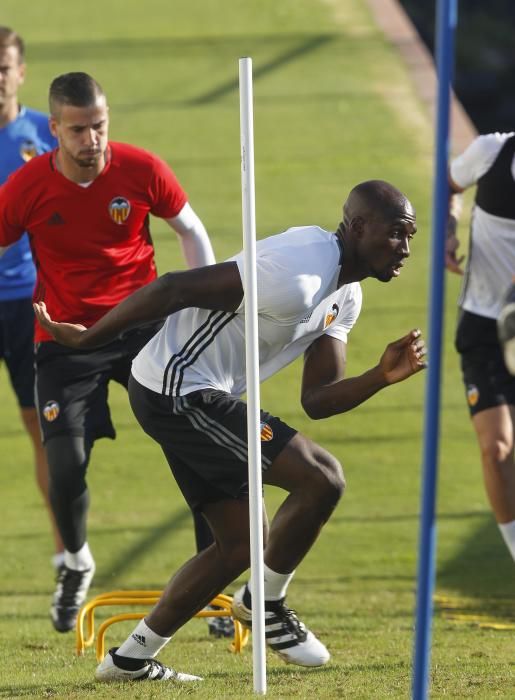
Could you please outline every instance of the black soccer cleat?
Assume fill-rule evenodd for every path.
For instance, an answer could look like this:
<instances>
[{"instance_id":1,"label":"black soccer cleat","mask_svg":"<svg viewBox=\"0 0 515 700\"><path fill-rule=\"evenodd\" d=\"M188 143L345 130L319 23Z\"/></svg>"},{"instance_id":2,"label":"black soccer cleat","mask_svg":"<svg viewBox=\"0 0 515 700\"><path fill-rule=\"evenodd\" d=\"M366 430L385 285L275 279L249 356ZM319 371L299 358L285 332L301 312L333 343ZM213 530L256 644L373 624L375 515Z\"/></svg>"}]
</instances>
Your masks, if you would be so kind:
<instances>
[{"instance_id":1,"label":"black soccer cleat","mask_svg":"<svg viewBox=\"0 0 515 700\"><path fill-rule=\"evenodd\" d=\"M58 570L57 581L57 585L50 610L50 614L54 628L59 632L65 633L74 629L78 613L84 602L95 571L94 564L90 569L83 571L72 570L64 565Z\"/></svg>"},{"instance_id":2,"label":"black soccer cleat","mask_svg":"<svg viewBox=\"0 0 515 700\"><path fill-rule=\"evenodd\" d=\"M208 618L208 626L209 634L217 638L228 638L234 636L234 623L232 617L228 616L219 616L217 617L212 617ZM219 606L206 605L206 610L222 610Z\"/></svg>"},{"instance_id":3,"label":"black soccer cleat","mask_svg":"<svg viewBox=\"0 0 515 700\"><path fill-rule=\"evenodd\" d=\"M326 647L317 638L298 618L294 610L287 608L284 599L276 601L265 601L265 633L267 646L286 662L302 666L313 667L322 666L329 661L330 655ZM232 609L234 618L247 628L251 628L252 620L251 599L247 587L243 586L234 596Z\"/></svg>"}]
</instances>

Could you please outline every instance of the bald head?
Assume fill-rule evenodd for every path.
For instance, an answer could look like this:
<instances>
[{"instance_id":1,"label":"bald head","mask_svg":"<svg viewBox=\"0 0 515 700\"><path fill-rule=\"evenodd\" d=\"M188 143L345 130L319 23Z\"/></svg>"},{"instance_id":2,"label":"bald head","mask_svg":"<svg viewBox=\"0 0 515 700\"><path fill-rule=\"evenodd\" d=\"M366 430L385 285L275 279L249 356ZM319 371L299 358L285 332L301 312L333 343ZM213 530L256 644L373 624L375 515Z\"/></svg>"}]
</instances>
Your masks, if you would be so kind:
<instances>
[{"instance_id":1,"label":"bald head","mask_svg":"<svg viewBox=\"0 0 515 700\"><path fill-rule=\"evenodd\" d=\"M405 195L388 182L380 180L370 180L359 184L352 189L343 208L344 222L347 226L355 217L360 217L366 220L380 219L384 221L406 216L415 220L415 210Z\"/></svg>"},{"instance_id":2,"label":"bald head","mask_svg":"<svg viewBox=\"0 0 515 700\"><path fill-rule=\"evenodd\" d=\"M390 183L380 180L371 180L361 183L352 189L343 207L343 221L338 228L337 234L344 244L345 260L340 279L341 284L370 277L386 282L399 275L406 259L410 253L410 242L416 231L416 219L415 210L406 196Z\"/></svg>"}]
</instances>

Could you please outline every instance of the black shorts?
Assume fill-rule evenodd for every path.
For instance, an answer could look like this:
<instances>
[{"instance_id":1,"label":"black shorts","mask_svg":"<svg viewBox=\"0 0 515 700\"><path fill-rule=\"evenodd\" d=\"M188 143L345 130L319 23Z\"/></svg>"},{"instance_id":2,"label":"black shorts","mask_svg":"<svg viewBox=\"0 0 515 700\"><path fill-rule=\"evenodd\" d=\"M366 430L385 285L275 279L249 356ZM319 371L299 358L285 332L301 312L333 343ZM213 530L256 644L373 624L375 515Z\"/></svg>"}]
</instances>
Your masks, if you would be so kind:
<instances>
[{"instance_id":1,"label":"black shorts","mask_svg":"<svg viewBox=\"0 0 515 700\"><path fill-rule=\"evenodd\" d=\"M33 408L35 404L34 395L34 315L31 298L23 298L14 300L0 301L0 358L4 360L8 370L12 386L16 394L20 408Z\"/></svg>"},{"instance_id":2,"label":"black shorts","mask_svg":"<svg viewBox=\"0 0 515 700\"><path fill-rule=\"evenodd\" d=\"M461 367L467 402L470 414L474 415L486 409L505 404L515 405L515 378L508 371L505 365L502 349L497 336L496 321L467 312L462 312L458 324L456 338L456 347L461 356Z\"/></svg>"},{"instance_id":3,"label":"black shorts","mask_svg":"<svg viewBox=\"0 0 515 700\"><path fill-rule=\"evenodd\" d=\"M103 437L115 438L115 430L112 423L108 401L108 384L111 379L127 388L132 361L141 349L159 329L161 323L125 333L120 338L101 348L87 351L80 351L68 348L51 341L39 343L36 348L36 399L40 423L44 442L57 435L65 434L70 436L83 437L91 444L97 439Z\"/></svg>"},{"instance_id":4,"label":"black shorts","mask_svg":"<svg viewBox=\"0 0 515 700\"><path fill-rule=\"evenodd\" d=\"M160 444L171 468L173 474L187 502L192 509L200 509L203 504L228 499L248 499L247 412L246 403L222 391L209 389L196 391L182 397L163 396L144 387L131 376L129 384L129 396L132 408L144 431ZM265 471L297 432L278 418L261 410L261 436L262 467Z\"/></svg>"}]
</instances>

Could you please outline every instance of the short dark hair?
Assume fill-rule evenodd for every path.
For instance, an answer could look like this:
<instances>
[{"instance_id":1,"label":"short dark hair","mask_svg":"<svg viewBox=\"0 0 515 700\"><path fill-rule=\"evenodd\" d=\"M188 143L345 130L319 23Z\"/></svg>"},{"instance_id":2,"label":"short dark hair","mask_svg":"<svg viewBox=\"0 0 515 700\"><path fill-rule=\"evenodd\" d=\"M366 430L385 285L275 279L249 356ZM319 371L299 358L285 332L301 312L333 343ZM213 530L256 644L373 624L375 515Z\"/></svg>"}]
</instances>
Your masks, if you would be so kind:
<instances>
[{"instance_id":1,"label":"short dark hair","mask_svg":"<svg viewBox=\"0 0 515 700\"><path fill-rule=\"evenodd\" d=\"M86 107L94 104L98 97L104 95L103 89L97 81L89 75L83 72L71 72L56 77L51 83L49 91L49 106L51 114L54 114L57 106L65 104L77 107Z\"/></svg>"},{"instance_id":2,"label":"short dark hair","mask_svg":"<svg viewBox=\"0 0 515 700\"><path fill-rule=\"evenodd\" d=\"M17 48L19 56L19 63L23 63L25 54L25 45L23 40L15 31L8 27L0 25L0 49L5 49L11 46L13 46Z\"/></svg>"}]
</instances>

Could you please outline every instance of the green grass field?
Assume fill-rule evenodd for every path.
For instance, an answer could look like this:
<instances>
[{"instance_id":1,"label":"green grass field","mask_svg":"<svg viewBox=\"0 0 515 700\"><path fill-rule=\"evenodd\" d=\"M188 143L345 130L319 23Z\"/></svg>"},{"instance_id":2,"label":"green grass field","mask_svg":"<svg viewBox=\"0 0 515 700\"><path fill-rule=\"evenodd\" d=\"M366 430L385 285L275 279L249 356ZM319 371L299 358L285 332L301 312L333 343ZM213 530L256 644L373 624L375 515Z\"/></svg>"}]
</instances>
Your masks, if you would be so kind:
<instances>
[{"instance_id":1,"label":"green grass field","mask_svg":"<svg viewBox=\"0 0 515 700\"><path fill-rule=\"evenodd\" d=\"M174 168L211 235L219 260L241 248L238 57L249 54L254 61L257 226L260 237L297 225L315 223L331 229L339 223L343 199L354 184L370 177L390 180L409 195L418 212L419 231L413 243L411 260L400 278L387 285L365 281L363 313L349 341L349 375L374 365L386 344L416 325L426 329L433 135L429 119L418 102L403 65L371 21L365 0L192 0L188 2L96 0L84 3L2 1L1 22L14 26L27 40L29 73L21 98L29 105L44 109L48 84L60 72L88 70L104 85L111 106L111 137L144 146L164 156ZM332 451L343 462L348 484L346 496L291 584L289 602L329 647L333 659L327 667L313 671L287 666L268 656L268 695L275 698L348 698L368 700L410 697L425 376L391 387L348 415L313 423L300 410L299 362L262 387L262 404ZM94 650L77 659L72 635L57 635L47 616L53 583L48 522L33 478L30 446L21 428L4 368L0 373L0 439L3 536L0 592L1 698L69 698L252 697L252 650L230 655L226 643L207 638L205 621L192 620L161 655L162 661L207 678L201 686L182 688L167 685L103 686L94 683ZM435 698L515 698L515 617L513 564L500 539L483 495L478 453L464 403L457 359L451 345L459 280L448 277L438 509L437 601L433 631L431 696ZM135 423L123 392L113 386L111 402L119 439L96 444L89 473L92 500L89 538L98 566L92 594L119 588L161 588L178 565L194 552L191 519L159 450ZM160 271L183 266L175 236L156 220L153 227ZM107 632L107 645L121 641L133 626L122 622ZM265 494L271 514L282 496L271 489Z\"/></svg>"}]
</instances>

